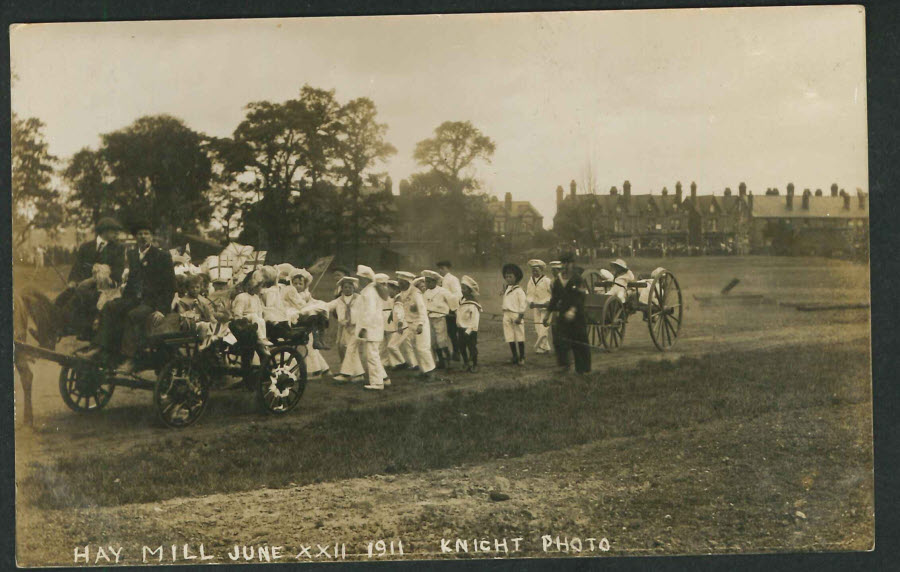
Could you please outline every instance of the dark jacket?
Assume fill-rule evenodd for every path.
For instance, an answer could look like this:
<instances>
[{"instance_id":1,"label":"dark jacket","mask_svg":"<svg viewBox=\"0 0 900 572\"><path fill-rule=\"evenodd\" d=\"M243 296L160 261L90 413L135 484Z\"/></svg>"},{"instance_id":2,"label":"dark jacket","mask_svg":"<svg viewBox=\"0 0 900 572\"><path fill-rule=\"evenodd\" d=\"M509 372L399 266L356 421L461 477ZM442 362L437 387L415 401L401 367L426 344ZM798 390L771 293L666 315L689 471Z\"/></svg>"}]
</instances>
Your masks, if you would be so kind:
<instances>
[{"instance_id":1,"label":"dark jacket","mask_svg":"<svg viewBox=\"0 0 900 572\"><path fill-rule=\"evenodd\" d=\"M155 310L165 314L170 312L175 290L175 278L173 261L169 253L154 246L150 246L142 262L136 247L127 251L127 256L129 275L123 294L123 298L131 299L149 306Z\"/></svg>"},{"instance_id":2,"label":"dark jacket","mask_svg":"<svg viewBox=\"0 0 900 572\"><path fill-rule=\"evenodd\" d=\"M98 254L96 239L84 243L79 246L75 254L75 258L69 274L68 281L77 283L92 277L92 268L95 263L109 264L111 271L111 278L120 285L125 264L125 250L123 245L111 242L107 243L102 252Z\"/></svg>"},{"instance_id":3,"label":"dark jacket","mask_svg":"<svg viewBox=\"0 0 900 572\"><path fill-rule=\"evenodd\" d=\"M559 317L555 322L561 325L573 325L582 326L586 324L585 308L584 308L587 289L584 279L580 276L572 276L564 286L561 280L554 280L551 289L551 299L548 305L548 310L559 312ZM575 307L575 315L574 320L568 321L563 316L569 309Z\"/></svg>"}]
</instances>

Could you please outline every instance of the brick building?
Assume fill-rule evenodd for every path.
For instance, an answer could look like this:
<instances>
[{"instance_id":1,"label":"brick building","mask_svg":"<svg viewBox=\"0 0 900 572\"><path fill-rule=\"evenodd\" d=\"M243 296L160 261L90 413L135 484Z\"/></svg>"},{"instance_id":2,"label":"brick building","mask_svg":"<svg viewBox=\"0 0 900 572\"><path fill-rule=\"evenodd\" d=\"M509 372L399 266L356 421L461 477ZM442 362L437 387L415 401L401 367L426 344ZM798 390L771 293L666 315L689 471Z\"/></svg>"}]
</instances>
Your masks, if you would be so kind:
<instances>
[{"instance_id":1,"label":"brick building","mask_svg":"<svg viewBox=\"0 0 900 572\"><path fill-rule=\"evenodd\" d=\"M786 195L771 195L751 197L750 205L751 219L750 241L753 253L836 256L868 251L869 215L868 194L858 190L855 198L833 184L831 195L814 194L807 188L796 198L793 186L789 184Z\"/></svg>"},{"instance_id":2,"label":"brick building","mask_svg":"<svg viewBox=\"0 0 900 572\"><path fill-rule=\"evenodd\" d=\"M513 201L511 192L506 192L502 202L493 197L487 206L493 220L493 230L496 235L504 237L510 244L515 245L528 243L538 233L543 230L543 217L537 209L528 201Z\"/></svg>"}]
</instances>

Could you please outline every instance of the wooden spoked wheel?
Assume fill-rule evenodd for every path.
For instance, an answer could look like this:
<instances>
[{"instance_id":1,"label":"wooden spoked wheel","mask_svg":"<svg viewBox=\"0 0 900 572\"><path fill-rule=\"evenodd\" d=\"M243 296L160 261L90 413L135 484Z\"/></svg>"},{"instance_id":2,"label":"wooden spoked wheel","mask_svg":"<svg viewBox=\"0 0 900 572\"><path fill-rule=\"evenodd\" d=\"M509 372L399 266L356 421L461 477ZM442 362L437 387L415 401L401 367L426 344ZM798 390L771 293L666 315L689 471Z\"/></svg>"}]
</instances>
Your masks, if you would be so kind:
<instances>
[{"instance_id":1,"label":"wooden spoked wheel","mask_svg":"<svg viewBox=\"0 0 900 572\"><path fill-rule=\"evenodd\" d=\"M307 374L304 356L295 348L290 346L276 346L271 349L271 354L261 368L257 385L257 399L261 407L267 412L274 414L284 414L295 408L299 402L305 390L307 379Z\"/></svg>"},{"instance_id":2,"label":"wooden spoked wheel","mask_svg":"<svg viewBox=\"0 0 900 572\"><path fill-rule=\"evenodd\" d=\"M209 386L201 368L194 361L184 356L179 356L168 362L160 372L154 392L154 400L159 418L167 427L178 428L189 426L198 420L206 409L209 399Z\"/></svg>"},{"instance_id":3,"label":"wooden spoked wheel","mask_svg":"<svg viewBox=\"0 0 900 572\"><path fill-rule=\"evenodd\" d=\"M674 275L668 272L663 272L651 283L646 312L650 335L655 346L661 351L667 351L675 344L681 327L683 312L683 305L681 289Z\"/></svg>"},{"instance_id":4,"label":"wooden spoked wheel","mask_svg":"<svg viewBox=\"0 0 900 572\"><path fill-rule=\"evenodd\" d=\"M59 388L63 401L69 408L78 413L92 413L100 410L108 404L114 392L115 384L107 380L106 373L98 368L83 366L63 366L59 378Z\"/></svg>"},{"instance_id":5,"label":"wooden spoked wheel","mask_svg":"<svg viewBox=\"0 0 900 572\"><path fill-rule=\"evenodd\" d=\"M614 296L608 296L604 304L602 311L601 341L603 346L608 350L613 351L618 349L623 342L626 328L627 317L624 306L620 300Z\"/></svg>"}]
</instances>

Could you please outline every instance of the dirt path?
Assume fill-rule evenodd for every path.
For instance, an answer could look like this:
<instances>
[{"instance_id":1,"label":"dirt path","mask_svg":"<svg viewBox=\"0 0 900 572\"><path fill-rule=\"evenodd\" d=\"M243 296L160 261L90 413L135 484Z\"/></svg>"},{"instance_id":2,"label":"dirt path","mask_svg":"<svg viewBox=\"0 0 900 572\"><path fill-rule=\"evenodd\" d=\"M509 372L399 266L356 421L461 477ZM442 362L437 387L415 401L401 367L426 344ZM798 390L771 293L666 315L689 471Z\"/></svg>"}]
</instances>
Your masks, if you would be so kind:
<instances>
[{"instance_id":1,"label":"dirt path","mask_svg":"<svg viewBox=\"0 0 900 572\"><path fill-rule=\"evenodd\" d=\"M19 540L20 553L47 564L71 564L74 546L123 546L127 563L140 564L141 546L178 545L178 559L186 542L195 555L201 543L214 562L228 562L227 552L236 544L283 546L284 561L295 561L306 545L313 560L335 560L319 554L314 545L345 544L346 559L367 559L367 542L381 540L403 540L404 558L640 555L659 553L709 553L868 549L872 537L872 500L871 447L861 438L872 419L868 403L767 414L756 418L721 421L639 437L609 439L552 452L416 474L384 475L275 490L260 490L100 509L41 511L40 535L31 526ZM491 550L475 554L473 540L486 541ZM543 535L561 538L544 552ZM843 463L831 463L822 450L846 459ZM468 554L455 544L457 538L467 541ZM450 540L451 552L443 553L441 539ZM600 548L601 537L609 540L609 553ZM581 540L582 552L574 551L575 537ZM494 549L505 538L508 551ZM566 537L571 545L568 552L562 550ZM520 551L514 551L514 538L519 538ZM489 529L496 537L483 537ZM593 537L595 550L587 549Z\"/></svg>"}]
</instances>

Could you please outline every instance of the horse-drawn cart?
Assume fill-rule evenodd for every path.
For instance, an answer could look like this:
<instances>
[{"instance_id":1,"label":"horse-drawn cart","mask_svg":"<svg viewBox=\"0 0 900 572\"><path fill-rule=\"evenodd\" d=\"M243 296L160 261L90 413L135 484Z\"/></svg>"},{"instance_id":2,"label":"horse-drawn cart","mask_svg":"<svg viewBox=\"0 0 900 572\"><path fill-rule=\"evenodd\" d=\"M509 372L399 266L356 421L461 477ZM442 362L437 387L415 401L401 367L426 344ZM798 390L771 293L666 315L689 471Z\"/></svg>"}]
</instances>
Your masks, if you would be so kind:
<instances>
[{"instance_id":1,"label":"horse-drawn cart","mask_svg":"<svg viewBox=\"0 0 900 572\"><path fill-rule=\"evenodd\" d=\"M647 324L652 342L661 351L668 351L677 340L683 318L682 295L678 281L672 273L667 271L658 272L652 279L630 281L617 287L615 282L607 279L598 271L590 271L585 274L589 290L585 305L588 327L588 338L591 345L612 351L617 349L623 344L628 318L639 312ZM620 288L625 292L613 293L613 288Z\"/></svg>"},{"instance_id":2,"label":"horse-drawn cart","mask_svg":"<svg viewBox=\"0 0 900 572\"><path fill-rule=\"evenodd\" d=\"M233 344L220 339L200 351L198 337L182 332L151 336L135 357L136 368L130 373L125 373L102 361L59 352L19 341L15 341L15 351L29 357L52 361L60 365L59 388L63 400L69 408L78 413L88 413L101 410L108 404L117 386L153 391L155 406L160 420L168 427L185 427L197 421L206 409L211 388L225 387L227 376L240 377L245 388L254 390L260 407L268 413L283 414L295 408L303 395L307 380L305 361L306 346L310 333L307 327L298 326L271 340L274 344L259 354L258 364L253 359L257 349L255 341L237 340ZM152 372L153 378L147 377Z\"/></svg>"}]
</instances>

